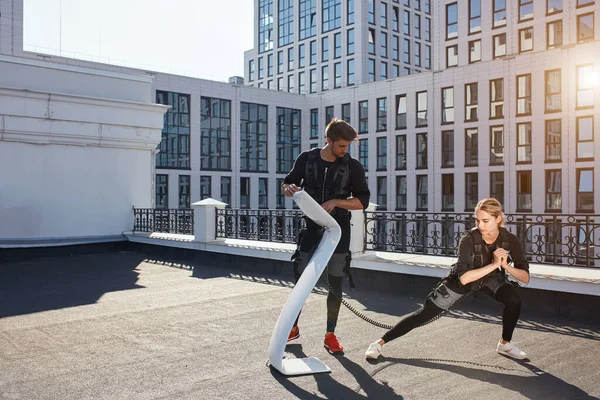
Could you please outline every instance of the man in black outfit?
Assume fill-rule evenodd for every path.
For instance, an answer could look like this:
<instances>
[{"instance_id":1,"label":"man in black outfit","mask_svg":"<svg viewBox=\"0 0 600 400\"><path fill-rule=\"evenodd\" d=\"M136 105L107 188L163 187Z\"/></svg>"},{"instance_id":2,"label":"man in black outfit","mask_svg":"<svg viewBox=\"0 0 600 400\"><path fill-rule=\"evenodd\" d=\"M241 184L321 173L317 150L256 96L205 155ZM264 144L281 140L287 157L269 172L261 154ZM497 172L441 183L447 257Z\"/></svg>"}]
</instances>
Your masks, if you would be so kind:
<instances>
[{"instance_id":1,"label":"man in black outfit","mask_svg":"<svg viewBox=\"0 0 600 400\"><path fill-rule=\"evenodd\" d=\"M344 271L349 267L351 259L350 246L350 210L361 210L368 206L370 194L362 164L348 154L348 146L359 137L353 127L345 121L334 118L326 128L326 136L327 144L322 148L316 148L302 152L297 158L293 168L285 178L282 188L284 195L291 198L298 190L304 190L324 208L340 225L342 236L327 266L329 289L327 300L327 327L323 346L333 353L343 352L343 348L334 333L341 304L342 287ZM292 259L294 267L294 276L297 283L308 262L312 252L318 245L322 237L322 227L306 217L306 228L300 235L297 249ZM298 316L288 338L288 342L299 338Z\"/></svg>"}]
</instances>

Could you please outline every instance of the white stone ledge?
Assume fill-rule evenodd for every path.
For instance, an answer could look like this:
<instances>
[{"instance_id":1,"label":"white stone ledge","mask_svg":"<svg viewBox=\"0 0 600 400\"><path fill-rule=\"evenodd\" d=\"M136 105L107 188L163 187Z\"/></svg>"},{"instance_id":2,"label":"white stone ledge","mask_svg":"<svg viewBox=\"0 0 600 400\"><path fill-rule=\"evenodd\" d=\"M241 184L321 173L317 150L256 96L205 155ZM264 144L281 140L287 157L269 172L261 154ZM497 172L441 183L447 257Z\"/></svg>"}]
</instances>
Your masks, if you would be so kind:
<instances>
[{"instance_id":1,"label":"white stone ledge","mask_svg":"<svg viewBox=\"0 0 600 400\"><path fill-rule=\"evenodd\" d=\"M232 239L222 239L207 243L194 242L194 235L180 235L160 233L125 232L124 235L132 242L183 248L283 261L289 261L296 248L296 244L291 244ZM451 266L457 259L452 257L369 251L361 255L354 256L352 262L353 268L439 278L446 276ZM530 264L531 280L526 287L538 289L588 295L600 296L600 269L562 266L552 266L540 264Z\"/></svg>"}]
</instances>

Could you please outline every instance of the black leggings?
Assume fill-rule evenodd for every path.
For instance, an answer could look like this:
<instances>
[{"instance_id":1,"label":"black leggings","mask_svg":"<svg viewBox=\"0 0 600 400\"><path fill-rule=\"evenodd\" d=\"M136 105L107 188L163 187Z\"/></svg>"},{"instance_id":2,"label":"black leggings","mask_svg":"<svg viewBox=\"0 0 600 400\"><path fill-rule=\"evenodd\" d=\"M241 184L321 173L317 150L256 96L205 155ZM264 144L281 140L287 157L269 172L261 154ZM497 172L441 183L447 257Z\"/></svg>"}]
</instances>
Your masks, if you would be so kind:
<instances>
[{"instance_id":1,"label":"black leggings","mask_svg":"<svg viewBox=\"0 0 600 400\"><path fill-rule=\"evenodd\" d=\"M480 290L495 298L498 301L504 304L502 339L510 341L520 315L521 305L521 300L514 286L508 282L499 287L495 295L486 286ZM419 309L412 313L405 316L390 330L385 333L382 338L386 343L397 338L426 323L443 312L444 310L438 307L428 299L427 299L424 305Z\"/></svg>"},{"instance_id":2,"label":"black leggings","mask_svg":"<svg viewBox=\"0 0 600 400\"><path fill-rule=\"evenodd\" d=\"M336 327L342 299L343 276L335 276L328 274L329 291L327 298L327 323L326 332L334 332ZM295 328L298 324L300 314L299 314L294 324ZM299 275L295 276L296 284L299 278Z\"/></svg>"}]
</instances>

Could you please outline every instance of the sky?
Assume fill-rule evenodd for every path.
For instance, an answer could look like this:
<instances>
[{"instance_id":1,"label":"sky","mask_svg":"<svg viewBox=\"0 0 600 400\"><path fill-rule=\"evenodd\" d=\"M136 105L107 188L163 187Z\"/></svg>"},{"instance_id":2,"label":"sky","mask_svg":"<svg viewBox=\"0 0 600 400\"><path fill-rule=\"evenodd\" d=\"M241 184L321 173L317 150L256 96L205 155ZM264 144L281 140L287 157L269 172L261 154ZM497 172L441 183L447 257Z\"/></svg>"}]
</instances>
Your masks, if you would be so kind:
<instances>
[{"instance_id":1,"label":"sky","mask_svg":"<svg viewBox=\"0 0 600 400\"><path fill-rule=\"evenodd\" d=\"M253 48L253 0L24 0L24 50L45 53L185 75L226 82L230 76L244 76L244 51Z\"/></svg>"}]
</instances>

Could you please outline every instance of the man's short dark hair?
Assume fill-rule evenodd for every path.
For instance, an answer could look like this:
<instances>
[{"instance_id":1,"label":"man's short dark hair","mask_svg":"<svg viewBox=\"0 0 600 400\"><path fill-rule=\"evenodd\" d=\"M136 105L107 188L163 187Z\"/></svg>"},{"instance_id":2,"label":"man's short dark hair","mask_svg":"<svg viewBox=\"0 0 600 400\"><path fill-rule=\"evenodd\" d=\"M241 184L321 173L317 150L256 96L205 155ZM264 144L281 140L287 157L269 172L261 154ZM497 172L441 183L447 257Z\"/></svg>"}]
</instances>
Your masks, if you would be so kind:
<instances>
[{"instance_id":1,"label":"man's short dark hair","mask_svg":"<svg viewBox=\"0 0 600 400\"><path fill-rule=\"evenodd\" d=\"M337 118L333 118L326 128L326 137L331 139L333 141L344 140L349 141L353 141L357 139L358 135L356 131L350 124L343 120Z\"/></svg>"}]
</instances>

